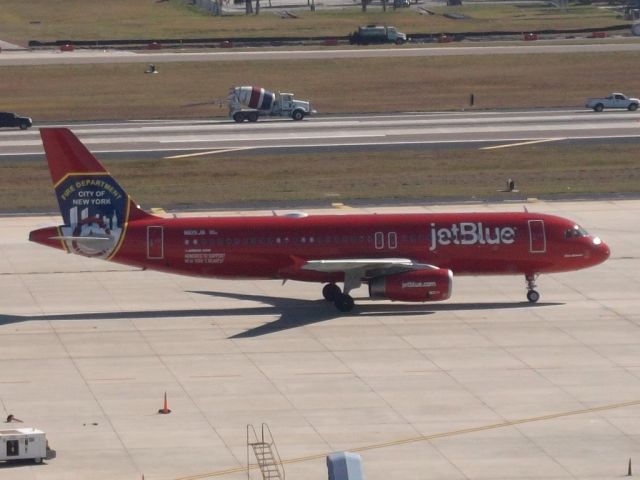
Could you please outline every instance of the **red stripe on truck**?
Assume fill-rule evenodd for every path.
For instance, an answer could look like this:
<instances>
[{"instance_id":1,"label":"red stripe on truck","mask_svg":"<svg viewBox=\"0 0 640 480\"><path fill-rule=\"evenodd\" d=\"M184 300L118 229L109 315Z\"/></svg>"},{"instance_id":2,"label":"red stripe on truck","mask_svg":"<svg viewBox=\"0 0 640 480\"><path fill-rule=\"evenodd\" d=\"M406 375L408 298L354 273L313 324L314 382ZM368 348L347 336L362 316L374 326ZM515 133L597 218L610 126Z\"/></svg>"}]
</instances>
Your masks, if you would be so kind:
<instances>
[{"instance_id":1,"label":"red stripe on truck","mask_svg":"<svg viewBox=\"0 0 640 480\"><path fill-rule=\"evenodd\" d=\"M260 98L262 94L263 89L258 87L254 87L252 90L250 99L248 107L258 109L259 107L260 102Z\"/></svg>"}]
</instances>

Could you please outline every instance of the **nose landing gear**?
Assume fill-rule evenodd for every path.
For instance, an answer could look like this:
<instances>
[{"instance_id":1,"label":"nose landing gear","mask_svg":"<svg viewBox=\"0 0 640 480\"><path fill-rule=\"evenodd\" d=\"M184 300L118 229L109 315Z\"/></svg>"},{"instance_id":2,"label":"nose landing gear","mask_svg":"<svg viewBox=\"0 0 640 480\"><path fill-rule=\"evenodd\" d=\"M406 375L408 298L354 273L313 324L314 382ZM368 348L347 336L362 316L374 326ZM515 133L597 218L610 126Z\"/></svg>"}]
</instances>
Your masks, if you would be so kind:
<instances>
[{"instance_id":1,"label":"nose landing gear","mask_svg":"<svg viewBox=\"0 0 640 480\"><path fill-rule=\"evenodd\" d=\"M527 287L527 298L530 303L535 303L539 300L540 296L539 291L535 290L536 286L535 281L537 277L537 274L529 274L525 276Z\"/></svg>"}]
</instances>

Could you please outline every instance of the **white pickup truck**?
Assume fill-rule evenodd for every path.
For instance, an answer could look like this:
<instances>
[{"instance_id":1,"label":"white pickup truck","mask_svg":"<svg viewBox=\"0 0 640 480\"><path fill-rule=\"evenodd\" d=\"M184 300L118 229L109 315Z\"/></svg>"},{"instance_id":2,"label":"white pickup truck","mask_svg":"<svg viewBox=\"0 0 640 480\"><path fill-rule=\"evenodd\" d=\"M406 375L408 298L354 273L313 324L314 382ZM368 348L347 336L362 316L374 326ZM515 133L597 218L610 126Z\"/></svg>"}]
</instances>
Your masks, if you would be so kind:
<instances>
[{"instance_id":1,"label":"white pickup truck","mask_svg":"<svg viewBox=\"0 0 640 480\"><path fill-rule=\"evenodd\" d=\"M591 108L597 112L601 112L605 108L620 108L627 109L634 112L639 107L640 99L628 97L621 93L613 93L604 98L591 98L587 99L586 107Z\"/></svg>"}]
</instances>

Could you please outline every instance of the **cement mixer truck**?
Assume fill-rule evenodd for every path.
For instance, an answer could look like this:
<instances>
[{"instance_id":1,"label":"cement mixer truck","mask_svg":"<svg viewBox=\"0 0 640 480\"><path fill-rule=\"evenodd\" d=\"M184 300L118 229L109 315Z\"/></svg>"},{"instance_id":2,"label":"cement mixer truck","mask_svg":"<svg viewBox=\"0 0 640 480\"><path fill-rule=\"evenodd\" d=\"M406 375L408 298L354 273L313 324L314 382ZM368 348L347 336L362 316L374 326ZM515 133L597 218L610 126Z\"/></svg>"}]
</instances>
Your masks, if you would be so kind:
<instances>
[{"instance_id":1,"label":"cement mixer truck","mask_svg":"<svg viewBox=\"0 0 640 480\"><path fill-rule=\"evenodd\" d=\"M235 122L240 123L246 120L250 122L256 122L260 116L270 116L289 117L296 121L301 120L306 116L316 113L312 108L310 102L295 99L293 93L277 93L271 92L260 87L250 86L240 86L231 88L228 97L223 101L229 105L229 115Z\"/></svg>"}]
</instances>

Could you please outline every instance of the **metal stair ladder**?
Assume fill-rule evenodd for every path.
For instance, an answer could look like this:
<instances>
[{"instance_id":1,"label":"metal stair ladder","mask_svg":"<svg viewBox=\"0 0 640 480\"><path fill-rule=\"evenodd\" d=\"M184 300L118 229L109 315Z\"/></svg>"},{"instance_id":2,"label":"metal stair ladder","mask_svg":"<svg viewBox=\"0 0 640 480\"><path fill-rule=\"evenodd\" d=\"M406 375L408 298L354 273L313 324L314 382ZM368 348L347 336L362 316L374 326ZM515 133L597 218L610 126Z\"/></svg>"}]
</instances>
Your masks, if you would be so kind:
<instances>
[{"instance_id":1,"label":"metal stair ladder","mask_svg":"<svg viewBox=\"0 0 640 480\"><path fill-rule=\"evenodd\" d=\"M285 480L285 475L283 466L270 430L267 424L261 423L261 434L259 438L253 425L247 425L247 478L250 479L250 470L251 466L249 462L249 446L253 450L257 463L262 475L263 480Z\"/></svg>"}]
</instances>

